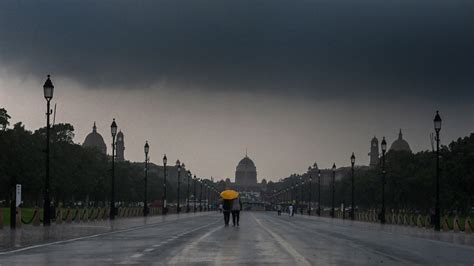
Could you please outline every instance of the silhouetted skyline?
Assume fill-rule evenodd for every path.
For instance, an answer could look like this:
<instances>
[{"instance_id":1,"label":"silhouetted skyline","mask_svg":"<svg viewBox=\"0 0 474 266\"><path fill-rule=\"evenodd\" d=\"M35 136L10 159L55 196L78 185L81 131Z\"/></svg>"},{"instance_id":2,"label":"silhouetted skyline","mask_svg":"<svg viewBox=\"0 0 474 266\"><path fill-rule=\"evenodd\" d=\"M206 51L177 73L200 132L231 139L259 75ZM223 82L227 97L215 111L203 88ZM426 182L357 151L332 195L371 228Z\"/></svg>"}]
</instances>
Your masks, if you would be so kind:
<instances>
[{"instance_id":1,"label":"silhouetted skyline","mask_svg":"<svg viewBox=\"0 0 474 266\"><path fill-rule=\"evenodd\" d=\"M357 155L356 164L367 164L371 138L385 136L390 144L396 139L400 127L414 152L431 148L429 138L435 111L439 109L445 122L440 136L443 144L474 131L474 89L474 3L470 1L323 1L245 0L233 2L195 0L173 1L81 1L72 3L56 0L38 2L1 1L0 9L0 105L8 110L13 122L23 121L30 130L44 126L44 101L41 87L47 74L51 74L56 90L53 101L59 105L56 121L72 123L76 129L76 142L82 143L96 120L98 129L110 148L110 123L114 117L126 137L126 158L135 161L143 160L143 143L149 139L152 162L161 164L163 154L182 161L198 174L220 178L233 177L236 164L245 154L246 146L258 169L259 181L263 178L276 180L297 171L302 172L316 161L321 168L347 165L352 151Z\"/></svg>"}]
</instances>

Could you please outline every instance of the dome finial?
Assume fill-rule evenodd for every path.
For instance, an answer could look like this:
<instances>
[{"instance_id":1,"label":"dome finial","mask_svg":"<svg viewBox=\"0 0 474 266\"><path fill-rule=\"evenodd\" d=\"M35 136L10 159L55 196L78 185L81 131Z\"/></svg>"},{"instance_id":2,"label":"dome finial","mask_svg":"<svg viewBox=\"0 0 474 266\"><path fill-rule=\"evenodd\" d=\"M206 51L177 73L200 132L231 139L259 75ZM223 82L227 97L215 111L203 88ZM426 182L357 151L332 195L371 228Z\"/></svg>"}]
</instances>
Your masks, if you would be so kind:
<instances>
[{"instance_id":1,"label":"dome finial","mask_svg":"<svg viewBox=\"0 0 474 266\"><path fill-rule=\"evenodd\" d=\"M94 120L93 131L94 132L98 131L95 129L97 129L96 124L96 123Z\"/></svg>"},{"instance_id":2,"label":"dome finial","mask_svg":"<svg viewBox=\"0 0 474 266\"><path fill-rule=\"evenodd\" d=\"M402 130L400 127L399 134L399 139L403 139Z\"/></svg>"}]
</instances>

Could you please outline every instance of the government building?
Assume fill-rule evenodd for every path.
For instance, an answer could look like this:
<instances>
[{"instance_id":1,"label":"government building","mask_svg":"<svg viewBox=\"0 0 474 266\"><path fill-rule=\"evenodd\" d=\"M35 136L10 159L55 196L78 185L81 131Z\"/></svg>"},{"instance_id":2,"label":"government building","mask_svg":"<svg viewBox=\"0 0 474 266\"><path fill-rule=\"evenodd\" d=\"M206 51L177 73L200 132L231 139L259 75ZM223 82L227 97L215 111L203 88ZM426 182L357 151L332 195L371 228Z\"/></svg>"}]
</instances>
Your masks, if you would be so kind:
<instances>
[{"instance_id":1,"label":"government building","mask_svg":"<svg viewBox=\"0 0 474 266\"><path fill-rule=\"evenodd\" d=\"M378 139L374 136L371 141L370 148L369 156L370 158L369 166L371 167L375 167L379 165L380 161L381 152L379 147L379 143ZM392 144L387 152L391 151L404 152L412 153L410 146L407 141L403 138L402 130L400 128L399 132L398 137Z\"/></svg>"},{"instance_id":2,"label":"government building","mask_svg":"<svg viewBox=\"0 0 474 266\"><path fill-rule=\"evenodd\" d=\"M102 136L97 131L97 127L95 121L92 130L92 132L87 135L82 145L83 147L96 149L106 156L107 152L107 146ZM116 138L116 161L123 161L125 160L124 153L125 149L124 140L124 135L121 130L117 135Z\"/></svg>"},{"instance_id":3,"label":"government building","mask_svg":"<svg viewBox=\"0 0 474 266\"><path fill-rule=\"evenodd\" d=\"M262 192L266 191L266 181L264 178L261 183L258 183L257 176L257 170L255 164L246 154L245 157L241 159L237 165L235 173L235 182L233 183L227 178L225 182L227 189L233 189L239 192L243 205L244 209L249 209L258 210L264 208L264 204L262 198Z\"/></svg>"}]
</instances>

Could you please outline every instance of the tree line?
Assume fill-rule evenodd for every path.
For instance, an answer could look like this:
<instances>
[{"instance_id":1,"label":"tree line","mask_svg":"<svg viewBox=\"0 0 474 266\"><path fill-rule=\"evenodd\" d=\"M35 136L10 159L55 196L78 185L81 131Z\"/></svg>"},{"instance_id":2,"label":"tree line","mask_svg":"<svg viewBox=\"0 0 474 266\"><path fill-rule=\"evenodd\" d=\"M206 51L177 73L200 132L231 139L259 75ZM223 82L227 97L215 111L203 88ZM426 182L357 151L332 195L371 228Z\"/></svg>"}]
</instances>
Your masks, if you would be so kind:
<instances>
[{"instance_id":1,"label":"tree line","mask_svg":"<svg viewBox=\"0 0 474 266\"><path fill-rule=\"evenodd\" d=\"M98 149L83 147L73 141L75 136L73 124L55 124L50 130L51 190L52 200L55 205L72 206L78 203L100 206L104 206L109 199L111 183L111 167L110 156L101 153ZM9 117L5 109L0 109L0 204L6 206L14 191L15 184L22 184L22 200L24 206L42 206L45 171L46 126L33 132L25 129L24 125L20 122L9 128ZM125 204L143 202L144 189L145 163L124 162L115 162L116 201ZM153 164L149 164L148 181L148 203L155 204L161 200L163 195L163 167ZM170 203L177 200L177 168L173 166L167 166L167 198ZM187 180L186 169L182 169L181 176L180 199L181 203L185 202L187 195ZM217 187L218 185L206 178L205 183ZM190 195L194 192L192 179L190 185ZM196 195L198 198L200 187L197 183ZM203 191L203 199L206 196Z\"/></svg>"},{"instance_id":2,"label":"tree line","mask_svg":"<svg viewBox=\"0 0 474 266\"><path fill-rule=\"evenodd\" d=\"M436 155L433 151L422 151L415 153L400 151L388 151L386 155L386 173L385 200L387 212L392 209L396 211L403 210L427 213L434 207L435 197ZM456 140L440 148L440 197L442 209L446 212L454 212L465 214L473 211L474 203L474 133ZM361 167L355 166L355 205L360 209L376 209L381 207L382 169L378 167ZM277 183L268 182L268 193L281 190L299 182L301 176L306 183L303 189L303 201L309 201L309 189L312 189L312 201L317 203L318 191L317 178L313 172L313 183L309 185L309 174L305 173L288 177ZM336 182L335 203L337 208L343 203L349 207L351 202L351 175L350 168L345 168L343 176ZM332 186L323 186L321 190L321 205L326 208L332 205ZM294 197L300 198L301 190L297 188ZM280 196L280 201L284 196Z\"/></svg>"}]
</instances>

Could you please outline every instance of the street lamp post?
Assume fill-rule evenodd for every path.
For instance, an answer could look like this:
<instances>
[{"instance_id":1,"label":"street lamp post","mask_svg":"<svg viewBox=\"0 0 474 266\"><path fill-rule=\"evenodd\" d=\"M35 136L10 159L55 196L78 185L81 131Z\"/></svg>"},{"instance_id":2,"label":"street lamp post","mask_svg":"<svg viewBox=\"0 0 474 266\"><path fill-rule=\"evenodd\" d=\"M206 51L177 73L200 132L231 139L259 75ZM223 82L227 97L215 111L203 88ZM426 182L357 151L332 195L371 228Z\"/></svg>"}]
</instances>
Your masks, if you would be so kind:
<instances>
[{"instance_id":1,"label":"street lamp post","mask_svg":"<svg viewBox=\"0 0 474 266\"><path fill-rule=\"evenodd\" d=\"M145 160L145 177L144 181L145 185L144 196L144 206L143 213L145 217L148 215L148 204L147 200L148 194L147 188L148 170L148 161L149 145L147 140L144 146Z\"/></svg>"},{"instance_id":2,"label":"street lamp post","mask_svg":"<svg viewBox=\"0 0 474 266\"><path fill-rule=\"evenodd\" d=\"M210 201L211 200L210 193L210 185L206 184L207 190L207 211L210 211L211 204Z\"/></svg>"},{"instance_id":3,"label":"street lamp post","mask_svg":"<svg viewBox=\"0 0 474 266\"><path fill-rule=\"evenodd\" d=\"M333 176L332 185L332 203L331 214L331 218L334 218L335 216L335 180L336 166L334 162L332 169Z\"/></svg>"},{"instance_id":4,"label":"street lamp post","mask_svg":"<svg viewBox=\"0 0 474 266\"><path fill-rule=\"evenodd\" d=\"M180 183L181 166L182 168L180 161L178 160L176 161L177 173L178 180L177 191L177 212L179 215L180 211L180 189L181 181Z\"/></svg>"},{"instance_id":5,"label":"street lamp post","mask_svg":"<svg viewBox=\"0 0 474 266\"><path fill-rule=\"evenodd\" d=\"M200 181L200 189L199 204L199 211L202 212L202 195L203 185L203 181L202 179L198 180Z\"/></svg>"},{"instance_id":6,"label":"street lamp post","mask_svg":"<svg viewBox=\"0 0 474 266\"><path fill-rule=\"evenodd\" d=\"M311 216L311 212L312 194L312 167L310 166L308 167L309 177L309 195L308 210L307 212L309 216Z\"/></svg>"},{"instance_id":7,"label":"street lamp post","mask_svg":"<svg viewBox=\"0 0 474 266\"><path fill-rule=\"evenodd\" d=\"M52 112L50 108L50 102L53 97L54 87L50 78L50 75L48 75L43 87L44 92L44 96L47 102L47 110L46 114L47 118L46 133L46 165L44 193L44 200L43 223L45 226L49 226L51 222L50 189L50 116ZM15 186L15 184L12 185Z\"/></svg>"},{"instance_id":8,"label":"street lamp post","mask_svg":"<svg viewBox=\"0 0 474 266\"><path fill-rule=\"evenodd\" d=\"M382 153L382 207L380 215L380 220L381 224L385 224L385 186L386 180L385 159L385 155L387 147L387 144L384 136L383 139L381 143Z\"/></svg>"},{"instance_id":9,"label":"street lamp post","mask_svg":"<svg viewBox=\"0 0 474 266\"><path fill-rule=\"evenodd\" d=\"M194 200L193 208L194 210L192 211L196 212L197 210L197 205L196 194L197 196L196 191L196 186L197 180L196 175L194 175L193 182L193 202Z\"/></svg>"},{"instance_id":10,"label":"street lamp post","mask_svg":"<svg viewBox=\"0 0 474 266\"><path fill-rule=\"evenodd\" d=\"M318 168L318 208L317 212L318 216L321 216L321 172Z\"/></svg>"},{"instance_id":11,"label":"street lamp post","mask_svg":"<svg viewBox=\"0 0 474 266\"><path fill-rule=\"evenodd\" d=\"M115 207L115 139L117 132L117 125L115 121L115 119L113 119L113 121L111 125L112 145L112 160L111 181L111 195L110 208L109 217L112 221L114 219L116 214Z\"/></svg>"},{"instance_id":12,"label":"street lamp post","mask_svg":"<svg viewBox=\"0 0 474 266\"><path fill-rule=\"evenodd\" d=\"M303 190L305 182L304 181L302 176L300 176L300 202L301 200L300 206L304 204L304 195ZM300 214L303 215L304 211L303 212L303 207L301 207L300 210Z\"/></svg>"},{"instance_id":13,"label":"street lamp post","mask_svg":"<svg viewBox=\"0 0 474 266\"><path fill-rule=\"evenodd\" d=\"M440 231L440 215L441 217L440 208L440 200L439 196L440 192L440 172L439 159L440 155L439 151L440 141L439 133L440 133L442 122L442 120L439 114L439 111L436 111L436 114L434 120L434 126L436 133L436 191L435 212L435 219L434 223L436 231Z\"/></svg>"},{"instance_id":14,"label":"street lamp post","mask_svg":"<svg viewBox=\"0 0 474 266\"><path fill-rule=\"evenodd\" d=\"M189 213L190 211L189 199L190 197L190 185L191 173L188 169L187 174L187 197L186 208L186 212Z\"/></svg>"},{"instance_id":15,"label":"street lamp post","mask_svg":"<svg viewBox=\"0 0 474 266\"><path fill-rule=\"evenodd\" d=\"M351 159L351 211L350 216L351 220L354 220L355 218L355 212L354 195L354 174L355 156L353 152L350 159Z\"/></svg>"},{"instance_id":16,"label":"street lamp post","mask_svg":"<svg viewBox=\"0 0 474 266\"><path fill-rule=\"evenodd\" d=\"M163 190L163 196L162 200L163 204L163 208L162 209L163 215L166 215L167 213L167 158L166 153L163 158L164 173Z\"/></svg>"}]
</instances>

